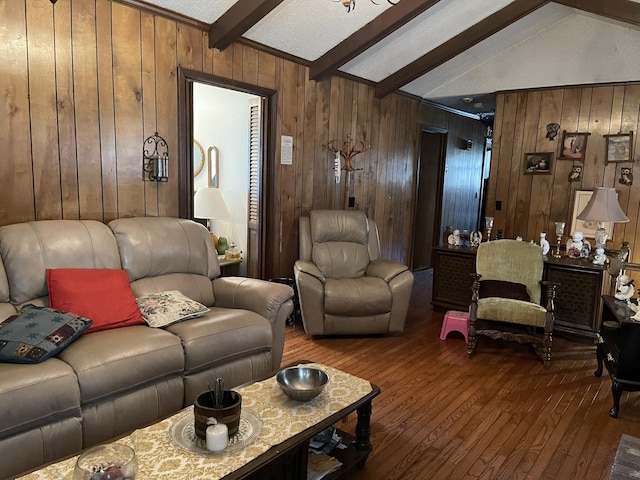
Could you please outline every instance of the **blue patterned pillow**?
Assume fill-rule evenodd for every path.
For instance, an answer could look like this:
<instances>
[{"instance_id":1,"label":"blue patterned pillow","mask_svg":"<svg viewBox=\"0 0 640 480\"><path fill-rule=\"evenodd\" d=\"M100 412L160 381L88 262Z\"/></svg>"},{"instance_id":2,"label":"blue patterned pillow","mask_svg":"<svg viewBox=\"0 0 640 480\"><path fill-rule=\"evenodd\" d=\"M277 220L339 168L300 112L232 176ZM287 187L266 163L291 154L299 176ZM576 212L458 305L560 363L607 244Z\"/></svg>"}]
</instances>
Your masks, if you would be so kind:
<instances>
[{"instance_id":1,"label":"blue patterned pillow","mask_svg":"<svg viewBox=\"0 0 640 480\"><path fill-rule=\"evenodd\" d=\"M61 351L87 329L91 326L92 322L90 319L73 314L52 309L27 305L22 309L20 314L9 317L0 324L0 362L17 363L39 363Z\"/></svg>"}]
</instances>

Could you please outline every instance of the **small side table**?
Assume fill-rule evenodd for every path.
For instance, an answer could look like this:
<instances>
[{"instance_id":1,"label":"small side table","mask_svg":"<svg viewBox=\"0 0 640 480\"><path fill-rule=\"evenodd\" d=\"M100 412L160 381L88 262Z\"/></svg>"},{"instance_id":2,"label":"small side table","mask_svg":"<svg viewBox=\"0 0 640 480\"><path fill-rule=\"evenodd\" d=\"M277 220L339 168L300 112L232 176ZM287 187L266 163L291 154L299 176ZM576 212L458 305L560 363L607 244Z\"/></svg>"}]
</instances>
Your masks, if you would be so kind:
<instances>
[{"instance_id":1,"label":"small side table","mask_svg":"<svg viewBox=\"0 0 640 480\"><path fill-rule=\"evenodd\" d=\"M223 259L225 260L219 260L219 264L221 273L221 276L239 276L239 267L242 262L242 259L236 260L229 260Z\"/></svg>"},{"instance_id":2,"label":"small side table","mask_svg":"<svg viewBox=\"0 0 640 480\"><path fill-rule=\"evenodd\" d=\"M613 296L603 296L602 321L596 340L596 353L598 366L594 374L599 377L603 371L603 364L607 369L612 381L613 405L609 412L610 416L616 418L619 412L621 393L625 391L640 391L640 323L633 322L630 318L634 313L623 301L616 300Z\"/></svg>"}]
</instances>

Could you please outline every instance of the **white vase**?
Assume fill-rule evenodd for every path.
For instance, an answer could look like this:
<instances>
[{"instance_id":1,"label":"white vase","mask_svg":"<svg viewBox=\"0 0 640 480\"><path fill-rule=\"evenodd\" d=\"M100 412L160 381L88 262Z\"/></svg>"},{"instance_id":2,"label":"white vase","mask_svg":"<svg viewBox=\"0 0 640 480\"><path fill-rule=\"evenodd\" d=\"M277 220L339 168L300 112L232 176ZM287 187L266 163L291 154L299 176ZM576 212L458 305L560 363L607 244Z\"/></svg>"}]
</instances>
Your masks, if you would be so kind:
<instances>
[{"instance_id":1,"label":"white vase","mask_svg":"<svg viewBox=\"0 0 640 480\"><path fill-rule=\"evenodd\" d=\"M545 234L544 232L540 234L540 245L542 249L543 255L547 255L550 249L550 245L548 241L546 239L546 232Z\"/></svg>"}]
</instances>

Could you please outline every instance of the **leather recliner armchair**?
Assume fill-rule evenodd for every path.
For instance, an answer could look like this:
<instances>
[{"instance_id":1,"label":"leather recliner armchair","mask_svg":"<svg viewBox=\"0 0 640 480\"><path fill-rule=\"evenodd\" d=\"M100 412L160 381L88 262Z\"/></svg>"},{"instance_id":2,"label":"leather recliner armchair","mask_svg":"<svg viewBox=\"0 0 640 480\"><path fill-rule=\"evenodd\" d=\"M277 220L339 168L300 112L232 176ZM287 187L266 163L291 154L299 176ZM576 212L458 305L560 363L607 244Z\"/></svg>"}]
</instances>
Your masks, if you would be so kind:
<instances>
[{"instance_id":1,"label":"leather recliner armchair","mask_svg":"<svg viewBox=\"0 0 640 480\"><path fill-rule=\"evenodd\" d=\"M398 333L403 331L413 285L413 274L406 266L393 261L380 259L380 249L377 226L359 210L313 210L308 217L299 217L299 257L294 266L294 274L297 287L304 328L308 335L375 334Z\"/></svg>"}]
</instances>

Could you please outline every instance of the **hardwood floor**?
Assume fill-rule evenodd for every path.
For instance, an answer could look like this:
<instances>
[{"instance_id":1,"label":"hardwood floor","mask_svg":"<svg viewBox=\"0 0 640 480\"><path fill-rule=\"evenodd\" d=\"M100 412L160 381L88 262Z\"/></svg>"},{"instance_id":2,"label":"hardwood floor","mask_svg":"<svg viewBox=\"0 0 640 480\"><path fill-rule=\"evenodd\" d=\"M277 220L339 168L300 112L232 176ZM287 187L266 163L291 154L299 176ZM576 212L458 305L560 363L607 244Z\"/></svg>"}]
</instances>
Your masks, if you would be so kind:
<instances>
[{"instance_id":1,"label":"hardwood floor","mask_svg":"<svg viewBox=\"0 0 640 480\"><path fill-rule=\"evenodd\" d=\"M481 337L474 357L467 357L463 336L452 332L445 342L439 339L443 314L431 311L431 271L417 272L411 305L403 335L390 337L312 338L306 336L301 325L287 328L283 364L308 358L367 379L381 387L382 393L373 402L371 439L375 448L364 469L352 477L358 480L427 479L607 479L622 433L640 437L640 393L623 393L619 418L611 419L607 413L612 404L609 376L595 377L596 359L594 346L571 342L558 336L554 338L552 367L547 371L529 347ZM356 417L352 414L341 427L353 431Z\"/></svg>"}]
</instances>

